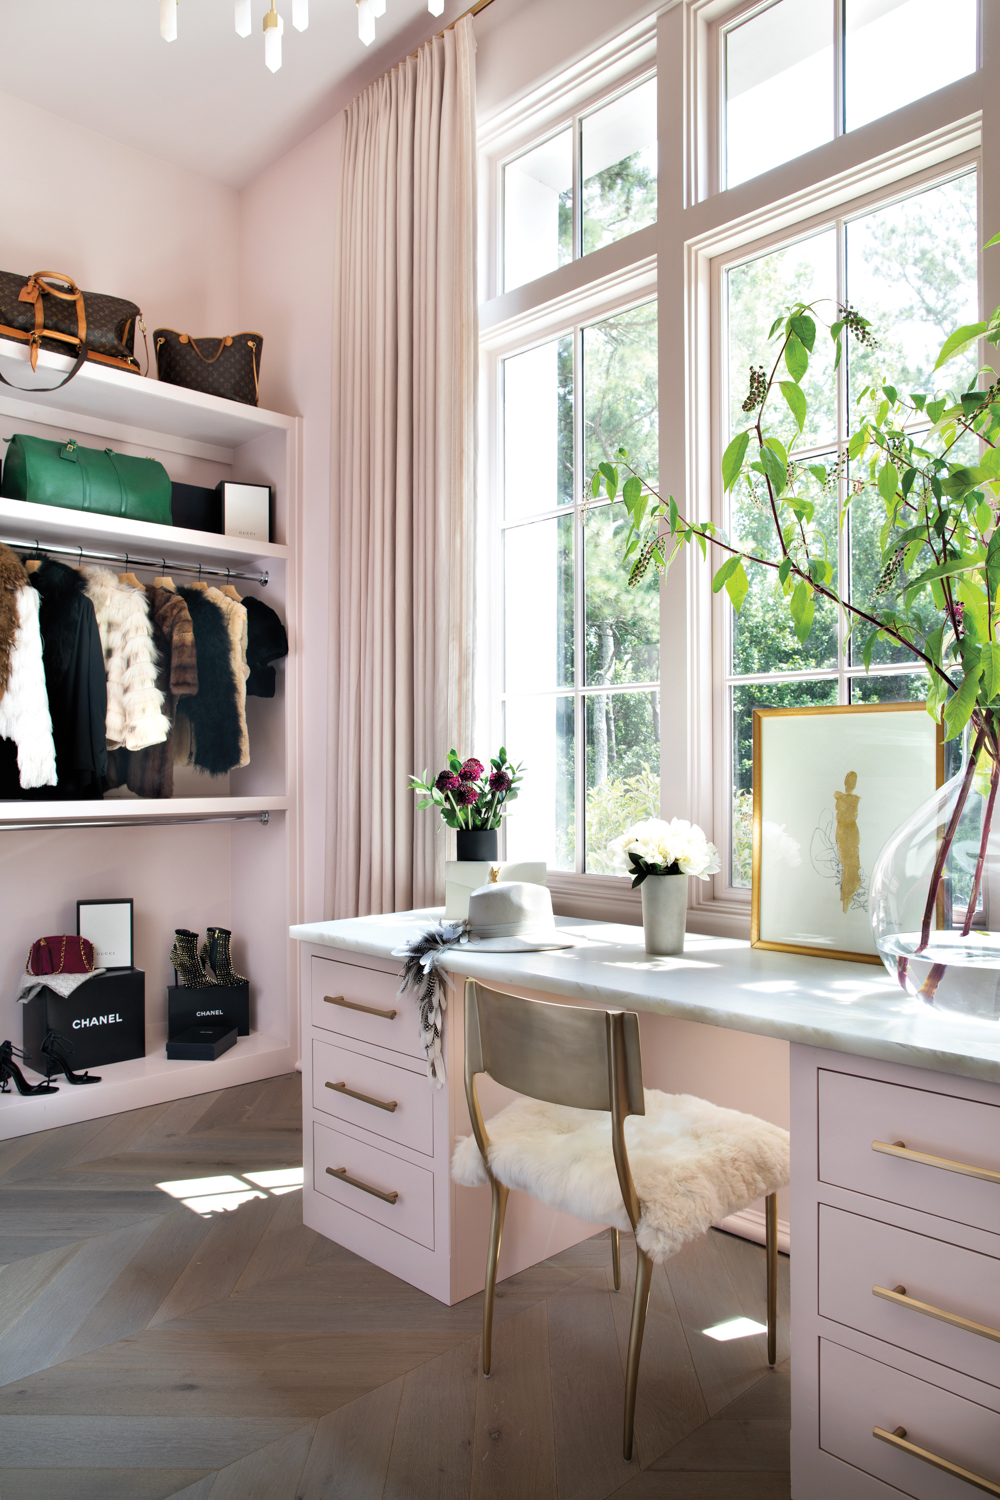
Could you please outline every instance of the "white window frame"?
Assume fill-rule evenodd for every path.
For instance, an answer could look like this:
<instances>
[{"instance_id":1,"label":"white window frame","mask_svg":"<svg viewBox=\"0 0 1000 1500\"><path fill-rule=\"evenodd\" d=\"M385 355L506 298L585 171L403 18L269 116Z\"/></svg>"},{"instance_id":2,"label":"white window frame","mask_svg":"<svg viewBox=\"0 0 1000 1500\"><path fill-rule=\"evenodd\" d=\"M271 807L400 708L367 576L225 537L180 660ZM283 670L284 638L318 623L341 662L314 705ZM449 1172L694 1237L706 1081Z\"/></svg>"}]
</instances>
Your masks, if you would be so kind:
<instances>
[{"instance_id":1,"label":"white window frame","mask_svg":"<svg viewBox=\"0 0 1000 1500\"><path fill-rule=\"evenodd\" d=\"M983 69L728 191L713 190L711 160L718 161L718 27L754 7L729 0L674 0L658 16L642 23L480 126L482 337L481 521L486 538L498 536L500 425L498 368L500 358L565 331L568 326L655 294L658 300L661 490L675 495L691 519L709 520L718 504L719 429L712 263L772 238L789 240L844 206L900 196L924 175L948 176L964 160L978 160L982 226L990 235L1000 228L1000 166L991 180L993 159L1000 165L1000 118L992 108ZM500 263L499 167L506 161L645 72L656 55L659 129L658 223L503 295L498 295ZM722 831L719 789L725 746L719 669L723 647L711 586L712 569L692 546L679 557L661 590L661 817L688 816L713 837ZM637 920L638 901L626 878L576 874L549 875L556 909L568 914ZM499 560L494 546L482 565L480 623L492 649L481 652L476 702L487 706L480 720L491 741L499 732ZM717 879L690 882L688 930L744 938L749 935L749 895ZM980 5L980 58L1000 47L1000 7ZM1000 305L1000 255L982 260L981 307Z\"/></svg>"}]
</instances>

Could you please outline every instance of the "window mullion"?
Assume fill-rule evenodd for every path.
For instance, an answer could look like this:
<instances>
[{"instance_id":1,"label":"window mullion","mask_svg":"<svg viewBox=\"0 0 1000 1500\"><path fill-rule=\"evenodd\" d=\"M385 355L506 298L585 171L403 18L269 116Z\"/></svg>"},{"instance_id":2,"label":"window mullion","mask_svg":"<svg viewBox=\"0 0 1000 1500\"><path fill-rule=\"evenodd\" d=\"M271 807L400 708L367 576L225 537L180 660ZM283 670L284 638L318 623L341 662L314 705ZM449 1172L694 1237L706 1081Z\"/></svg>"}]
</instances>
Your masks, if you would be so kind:
<instances>
[{"instance_id":1,"label":"window mullion","mask_svg":"<svg viewBox=\"0 0 1000 1500\"><path fill-rule=\"evenodd\" d=\"M845 337L842 347L844 351L837 372L836 400L837 452L838 461L846 453L847 441L847 343ZM842 598L851 599L851 521L849 510L843 524L838 524L837 556L838 560L838 591ZM841 607L838 611L838 698L841 705L849 702L850 685L844 648L846 644L848 621L846 612ZM846 223L840 219L837 224L836 279L838 304L844 305L846 301ZM847 496L846 477L838 462L837 497L837 513L838 523L843 515Z\"/></svg>"},{"instance_id":2,"label":"window mullion","mask_svg":"<svg viewBox=\"0 0 1000 1500\"><path fill-rule=\"evenodd\" d=\"M580 690L585 684L586 631L585 626L586 591L585 587L584 514L581 499L583 493L584 433L583 330L579 324L574 329L574 501L574 669L575 805L575 868L578 874L585 872L586 746L586 699ZM574 214L579 199L574 192ZM576 161L578 165L580 152L577 148Z\"/></svg>"}]
</instances>

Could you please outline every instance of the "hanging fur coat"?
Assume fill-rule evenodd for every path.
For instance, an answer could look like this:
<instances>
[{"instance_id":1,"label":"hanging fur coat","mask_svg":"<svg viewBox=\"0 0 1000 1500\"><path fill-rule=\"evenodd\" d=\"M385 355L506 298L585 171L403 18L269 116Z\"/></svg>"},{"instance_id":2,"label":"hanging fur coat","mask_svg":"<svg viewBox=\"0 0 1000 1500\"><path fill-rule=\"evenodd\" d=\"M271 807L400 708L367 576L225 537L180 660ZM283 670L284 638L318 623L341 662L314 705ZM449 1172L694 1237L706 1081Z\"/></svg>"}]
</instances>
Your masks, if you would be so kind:
<instances>
[{"instance_id":1,"label":"hanging fur coat","mask_svg":"<svg viewBox=\"0 0 1000 1500\"><path fill-rule=\"evenodd\" d=\"M166 741L134 752L121 749L109 757L109 782L111 786L127 785L131 791L142 797L169 797L173 795L174 731L178 698L196 695L198 691L197 657L193 625L187 605L176 591L156 586L146 586L146 593L159 663L156 686L163 693L165 710L172 726Z\"/></svg>"},{"instance_id":2,"label":"hanging fur coat","mask_svg":"<svg viewBox=\"0 0 1000 1500\"><path fill-rule=\"evenodd\" d=\"M40 621L46 682L56 755L58 782L54 790L40 789L33 796L75 800L102 797L107 764L105 737L107 698L103 656L94 608L85 591L85 580L77 570L47 557L28 580L41 598ZM2 795L22 795L16 791L6 791L9 781L4 775Z\"/></svg>"},{"instance_id":3,"label":"hanging fur coat","mask_svg":"<svg viewBox=\"0 0 1000 1500\"><path fill-rule=\"evenodd\" d=\"M248 616L248 636L247 657L249 669L247 696L274 697L276 674L272 662L288 654L288 641L285 629L277 613L260 599L248 595L242 600Z\"/></svg>"},{"instance_id":4,"label":"hanging fur coat","mask_svg":"<svg viewBox=\"0 0 1000 1500\"><path fill-rule=\"evenodd\" d=\"M90 567L83 570L88 595L94 607L103 651L107 681L106 743L109 749L121 747L134 751L165 742L170 732L170 720L163 714L164 695L157 685L157 659L145 590L122 582L108 569Z\"/></svg>"},{"instance_id":5,"label":"hanging fur coat","mask_svg":"<svg viewBox=\"0 0 1000 1500\"><path fill-rule=\"evenodd\" d=\"M10 655L19 626L20 620L17 598L19 591L26 585L28 575L16 554L0 543L0 699L6 691L10 665Z\"/></svg>"},{"instance_id":6,"label":"hanging fur coat","mask_svg":"<svg viewBox=\"0 0 1000 1500\"><path fill-rule=\"evenodd\" d=\"M19 783L22 790L55 785L57 781L56 758L46 686L39 621L40 601L38 593L28 585L25 573L25 581L14 597L19 623L9 650L6 687L0 698L0 737L15 743Z\"/></svg>"},{"instance_id":7,"label":"hanging fur coat","mask_svg":"<svg viewBox=\"0 0 1000 1500\"><path fill-rule=\"evenodd\" d=\"M245 719L242 730L238 696L232 661L231 639L226 617L220 607L200 589L184 587L178 590L191 615L196 645L198 694L182 698L178 704L178 728L182 717L188 721L192 746L191 763L213 775L225 774L240 764L242 735L245 730Z\"/></svg>"}]
</instances>

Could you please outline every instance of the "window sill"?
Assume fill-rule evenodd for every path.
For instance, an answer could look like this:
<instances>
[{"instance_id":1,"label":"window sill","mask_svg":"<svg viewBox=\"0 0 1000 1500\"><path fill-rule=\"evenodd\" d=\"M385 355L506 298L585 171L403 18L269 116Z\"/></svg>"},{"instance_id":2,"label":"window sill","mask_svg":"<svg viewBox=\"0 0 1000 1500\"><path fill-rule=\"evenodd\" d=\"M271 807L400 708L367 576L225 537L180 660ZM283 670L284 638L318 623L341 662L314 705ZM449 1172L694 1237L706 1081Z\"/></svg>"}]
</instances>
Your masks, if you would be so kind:
<instances>
[{"instance_id":1,"label":"window sill","mask_svg":"<svg viewBox=\"0 0 1000 1500\"><path fill-rule=\"evenodd\" d=\"M642 926L641 891L633 888L627 877L548 871L547 882L552 898L554 911L557 915ZM740 903L708 900L689 907L686 925L689 932L748 940L750 935L750 916L748 907Z\"/></svg>"}]
</instances>

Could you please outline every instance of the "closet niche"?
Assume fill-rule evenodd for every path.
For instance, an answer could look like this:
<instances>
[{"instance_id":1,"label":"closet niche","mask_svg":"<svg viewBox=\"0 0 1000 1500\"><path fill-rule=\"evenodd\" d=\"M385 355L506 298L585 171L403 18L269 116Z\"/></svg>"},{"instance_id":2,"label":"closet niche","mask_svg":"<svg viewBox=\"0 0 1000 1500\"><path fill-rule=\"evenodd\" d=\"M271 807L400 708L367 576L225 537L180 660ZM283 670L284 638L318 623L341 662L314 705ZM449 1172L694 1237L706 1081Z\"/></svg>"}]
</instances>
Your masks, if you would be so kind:
<instances>
[{"instance_id":1,"label":"closet niche","mask_svg":"<svg viewBox=\"0 0 1000 1500\"><path fill-rule=\"evenodd\" d=\"M172 796L137 796L126 786L81 800L0 799L0 880L4 917L0 930L0 1038L21 1042L21 1011L14 998L31 941L43 934L75 932L77 899L133 898L135 918L135 965L146 973L146 1057L102 1068L102 1085L35 1097L0 1095L0 1138L289 1072L297 1058L295 975L289 958L288 925L299 920L297 884L298 790L295 783L298 661L295 630L302 421L90 364L62 391L19 391L0 385L0 457L14 432L155 458L175 483L212 489L225 479L272 486L272 541L266 542L0 498L0 538L21 556L48 556L61 564L129 573L142 585L168 575L177 587L230 585L242 596L253 596L274 610L288 633L289 655L276 661L273 697L247 696L245 710L250 762L214 777L192 765L174 765ZM167 987L175 981L168 957L176 927L204 933L209 926L231 929L235 967L251 979L251 1032L214 1062L166 1060ZM53 384L69 366L63 358L42 353L35 377L20 348L0 339L0 372L17 385Z\"/></svg>"}]
</instances>

